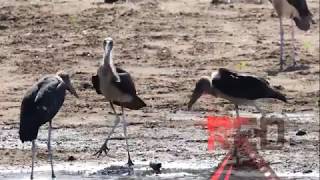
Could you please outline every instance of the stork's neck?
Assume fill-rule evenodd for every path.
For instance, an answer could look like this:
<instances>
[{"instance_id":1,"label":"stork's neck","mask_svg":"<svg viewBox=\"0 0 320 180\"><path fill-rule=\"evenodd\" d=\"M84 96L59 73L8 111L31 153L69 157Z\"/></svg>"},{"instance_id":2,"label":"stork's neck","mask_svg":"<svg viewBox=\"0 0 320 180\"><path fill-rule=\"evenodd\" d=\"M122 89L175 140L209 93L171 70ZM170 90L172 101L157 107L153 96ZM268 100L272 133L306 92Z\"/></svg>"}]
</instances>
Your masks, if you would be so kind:
<instances>
[{"instance_id":1,"label":"stork's neck","mask_svg":"<svg viewBox=\"0 0 320 180\"><path fill-rule=\"evenodd\" d=\"M119 82L120 82L120 78L113 63L112 54L112 50L110 49L108 50L106 50L104 54L103 61L103 66L107 68L110 73L110 70L113 76L114 76L116 81Z\"/></svg>"},{"instance_id":2,"label":"stork's neck","mask_svg":"<svg viewBox=\"0 0 320 180\"><path fill-rule=\"evenodd\" d=\"M106 50L103 56L103 62L102 62L104 66L112 66L113 65L112 56L112 50Z\"/></svg>"}]
</instances>

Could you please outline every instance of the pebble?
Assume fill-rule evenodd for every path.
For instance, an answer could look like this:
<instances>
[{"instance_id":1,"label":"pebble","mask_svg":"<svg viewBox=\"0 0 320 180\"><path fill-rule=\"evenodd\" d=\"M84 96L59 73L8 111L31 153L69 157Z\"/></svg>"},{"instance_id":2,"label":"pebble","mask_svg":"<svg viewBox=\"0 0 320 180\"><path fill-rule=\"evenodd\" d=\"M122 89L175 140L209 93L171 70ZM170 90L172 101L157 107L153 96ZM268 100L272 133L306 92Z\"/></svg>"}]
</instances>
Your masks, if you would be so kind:
<instances>
[{"instance_id":1,"label":"pebble","mask_svg":"<svg viewBox=\"0 0 320 180\"><path fill-rule=\"evenodd\" d=\"M68 157L67 161L75 161L77 159L75 157L71 155L71 156Z\"/></svg>"},{"instance_id":2,"label":"pebble","mask_svg":"<svg viewBox=\"0 0 320 180\"><path fill-rule=\"evenodd\" d=\"M312 170L305 170L304 169L303 174L312 173Z\"/></svg>"},{"instance_id":3,"label":"pebble","mask_svg":"<svg viewBox=\"0 0 320 180\"><path fill-rule=\"evenodd\" d=\"M300 130L295 134L298 136L302 136L307 134L306 131L302 130Z\"/></svg>"},{"instance_id":4,"label":"pebble","mask_svg":"<svg viewBox=\"0 0 320 180\"><path fill-rule=\"evenodd\" d=\"M159 162L150 162L149 165L154 171L157 175L158 174L161 173L161 169L160 171L162 164Z\"/></svg>"}]
</instances>

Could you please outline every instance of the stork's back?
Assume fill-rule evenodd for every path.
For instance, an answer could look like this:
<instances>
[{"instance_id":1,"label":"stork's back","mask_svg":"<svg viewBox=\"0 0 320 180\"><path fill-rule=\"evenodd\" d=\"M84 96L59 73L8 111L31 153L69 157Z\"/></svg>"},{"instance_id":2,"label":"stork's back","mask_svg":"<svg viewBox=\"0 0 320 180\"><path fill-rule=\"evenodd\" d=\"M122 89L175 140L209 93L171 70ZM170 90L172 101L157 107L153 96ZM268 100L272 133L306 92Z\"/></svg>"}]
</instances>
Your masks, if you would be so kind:
<instances>
[{"instance_id":1,"label":"stork's back","mask_svg":"<svg viewBox=\"0 0 320 180\"><path fill-rule=\"evenodd\" d=\"M22 142L27 141L31 141L37 138L38 131L40 126L45 123L52 120L52 119L57 113L61 107L64 101L65 95L65 90L66 90L65 86L60 84L61 82L53 76L46 76L40 80L27 92L22 101L20 113L20 123L19 132L20 138Z\"/></svg>"}]
</instances>

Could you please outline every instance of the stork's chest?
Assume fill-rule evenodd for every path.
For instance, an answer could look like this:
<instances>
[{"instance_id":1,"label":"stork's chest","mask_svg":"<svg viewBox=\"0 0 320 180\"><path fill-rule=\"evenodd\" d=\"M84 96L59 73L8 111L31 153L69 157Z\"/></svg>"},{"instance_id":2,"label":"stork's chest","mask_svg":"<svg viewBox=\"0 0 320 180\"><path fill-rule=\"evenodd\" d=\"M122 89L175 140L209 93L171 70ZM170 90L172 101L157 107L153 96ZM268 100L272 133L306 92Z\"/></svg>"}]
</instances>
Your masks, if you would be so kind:
<instances>
[{"instance_id":1,"label":"stork's chest","mask_svg":"<svg viewBox=\"0 0 320 180\"><path fill-rule=\"evenodd\" d=\"M99 77L100 90L107 100L122 102L127 102L128 100L128 99L127 95L123 93L115 86L112 73L110 69L106 68L107 67L100 66L97 73Z\"/></svg>"}]
</instances>

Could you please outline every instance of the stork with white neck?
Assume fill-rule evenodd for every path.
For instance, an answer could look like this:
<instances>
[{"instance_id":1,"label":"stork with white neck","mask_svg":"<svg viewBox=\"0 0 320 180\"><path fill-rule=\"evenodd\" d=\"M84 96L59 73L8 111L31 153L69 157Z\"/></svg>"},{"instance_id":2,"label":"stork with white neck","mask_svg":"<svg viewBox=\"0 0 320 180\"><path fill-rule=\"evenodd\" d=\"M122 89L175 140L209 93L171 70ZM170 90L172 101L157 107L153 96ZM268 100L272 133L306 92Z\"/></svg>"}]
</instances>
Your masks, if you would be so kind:
<instances>
[{"instance_id":1,"label":"stork with white neck","mask_svg":"<svg viewBox=\"0 0 320 180\"><path fill-rule=\"evenodd\" d=\"M134 83L129 73L122 69L114 66L112 56L113 40L109 37L103 41L103 45L104 51L103 60L97 71L97 75L92 76L92 82L95 89L98 94L102 94L110 104L111 107L116 117L114 124L104 143L101 147L100 150L95 153L98 157L104 152L107 154L109 150L107 144L116 127L119 123L120 119L114 107L114 104L121 107L123 123L123 128L126 142L128 157L128 165L131 166L133 165L132 161L130 157L128 141L127 134L127 124L124 113L124 107L129 109L136 110L146 106L146 105L137 95Z\"/></svg>"}]
</instances>

